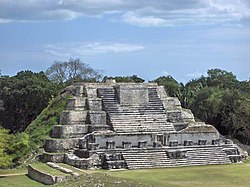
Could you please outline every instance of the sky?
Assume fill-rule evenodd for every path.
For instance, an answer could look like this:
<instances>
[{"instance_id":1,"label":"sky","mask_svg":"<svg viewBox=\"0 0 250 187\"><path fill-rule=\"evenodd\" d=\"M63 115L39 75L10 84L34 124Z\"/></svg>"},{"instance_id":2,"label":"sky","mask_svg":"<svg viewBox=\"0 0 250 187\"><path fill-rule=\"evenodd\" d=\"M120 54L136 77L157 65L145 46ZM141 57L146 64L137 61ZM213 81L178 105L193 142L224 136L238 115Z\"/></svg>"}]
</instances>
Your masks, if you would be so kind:
<instances>
[{"instance_id":1,"label":"sky","mask_svg":"<svg viewBox=\"0 0 250 187\"><path fill-rule=\"evenodd\" d=\"M179 82L186 82L206 74L208 69L218 68L234 73L239 80L249 80L250 73L250 0L17 0L0 0L0 69L2 75L13 75L22 70L45 71L56 61L66 61L72 58L79 58L85 63L96 69L102 70L105 75L114 76L138 75L148 81L163 76L171 75Z\"/></svg>"}]
</instances>

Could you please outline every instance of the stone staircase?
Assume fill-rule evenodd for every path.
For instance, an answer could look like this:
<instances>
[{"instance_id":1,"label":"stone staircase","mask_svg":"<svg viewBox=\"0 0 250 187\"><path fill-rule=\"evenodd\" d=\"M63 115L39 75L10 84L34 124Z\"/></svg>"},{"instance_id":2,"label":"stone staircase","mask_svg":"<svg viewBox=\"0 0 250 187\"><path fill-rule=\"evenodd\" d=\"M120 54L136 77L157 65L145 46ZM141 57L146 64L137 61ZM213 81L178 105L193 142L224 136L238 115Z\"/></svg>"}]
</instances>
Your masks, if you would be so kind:
<instances>
[{"instance_id":1,"label":"stone staircase","mask_svg":"<svg viewBox=\"0 0 250 187\"><path fill-rule=\"evenodd\" d=\"M114 88L110 87L111 88L102 88L98 89L99 95L102 99L104 108L108 113L110 122L116 132L143 132L141 131L149 132L162 131L175 132L174 128L172 124L167 122L167 117L165 113L165 110L161 101L157 94L157 90L153 87L149 87L148 90L149 101L147 105L134 105L120 106L117 95Z\"/></svg>"},{"instance_id":2,"label":"stone staircase","mask_svg":"<svg viewBox=\"0 0 250 187\"><path fill-rule=\"evenodd\" d=\"M167 156L166 151L162 150L136 150L131 151L123 152L123 157L126 162L128 169L136 169L153 168L170 167L171 165L170 159Z\"/></svg>"},{"instance_id":3,"label":"stone staircase","mask_svg":"<svg viewBox=\"0 0 250 187\"><path fill-rule=\"evenodd\" d=\"M187 158L188 165L198 165L217 164L227 164L231 163L227 155L223 150L223 147L219 146L217 147L202 147L198 149L192 149L187 152L188 160Z\"/></svg>"},{"instance_id":4,"label":"stone staircase","mask_svg":"<svg viewBox=\"0 0 250 187\"><path fill-rule=\"evenodd\" d=\"M231 162L227 155L223 150L223 147L219 146L211 146L207 147L197 147L180 150L176 149L178 151L186 151L186 158L176 158L176 159L168 157L168 151L162 149L134 150L123 152L123 157L127 165L128 169L133 169L156 168L170 167L183 166L200 165L217 164L227 164L231 163Z\"/></svg>"}]
</instances>

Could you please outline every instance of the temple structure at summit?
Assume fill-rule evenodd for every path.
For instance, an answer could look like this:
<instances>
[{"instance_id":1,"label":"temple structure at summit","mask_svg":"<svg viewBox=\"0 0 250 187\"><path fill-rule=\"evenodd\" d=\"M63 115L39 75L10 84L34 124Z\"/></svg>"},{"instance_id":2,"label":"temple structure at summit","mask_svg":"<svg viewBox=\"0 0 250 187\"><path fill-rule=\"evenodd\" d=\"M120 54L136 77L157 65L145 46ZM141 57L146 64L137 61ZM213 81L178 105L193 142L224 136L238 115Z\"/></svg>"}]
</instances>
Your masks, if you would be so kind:
<instances>
[{"instance_id":1,"label":"temple structure at summit","mask_svg":"<svg viewBox=\"0 0 250 187\"><path fill-rule=\"evenodd\" d=\"M74 85L74 96L68 100L67 108L61 115L60 124L53 127L50 139L45 140L45 148L44 161L49 162L63 162L69 165L84 169L97 168L116 169L123 168L132 169L169 167L199 165L218 164L225 164L242 161L243 153L238 147L229 140L223 138L213 126L202 122L196 122L192 113L190 110L182 108L178 99L168 96L165 91L163 86L159 86L154 83L117 83L113 80L109 80L105 83L80 83Z\"/></svg>"}]
</instances>

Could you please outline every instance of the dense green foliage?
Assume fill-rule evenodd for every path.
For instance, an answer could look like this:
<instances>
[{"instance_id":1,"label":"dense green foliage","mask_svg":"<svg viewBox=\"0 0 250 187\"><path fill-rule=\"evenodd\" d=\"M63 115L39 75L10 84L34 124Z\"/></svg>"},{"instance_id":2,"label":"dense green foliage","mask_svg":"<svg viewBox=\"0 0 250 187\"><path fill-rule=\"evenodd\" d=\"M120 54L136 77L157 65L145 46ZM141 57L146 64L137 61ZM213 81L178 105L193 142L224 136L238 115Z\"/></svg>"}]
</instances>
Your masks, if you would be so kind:
<instances>
[{"instance_id":1,"label":"dense green foliage","mask_svg":"<svg viewBox=\"0 0 250 187\"><path fill-rule=\"evenodd\" d=\"M8 146L10 139L10 135L9 135L7 130L1 128L0 131L0 168L6 168L10 167L12 159L10 155L7 154L6 150L8 147Z\"/></svg>"},{"instance_id":2,"label":"dense green foliage","mask_svg":"<svg viewBox=\"0 0 250 187\"><path fill-rule=\"evenodd\" d=\"M48 107L46 107L43 111L28 127L24 132L20 133L13 134L9 134L7 130L3 129L0 129L0 168L8 168L14 166L20 165L25 159L29 159L29 156L36 155L39 147L42 147L44 139L48 138L50 132L53 126L58 124L60 115L66 106L67 100L70 96L69 95L64 97L58 97L51 101Z\"/></svg>"},{"instance_id":3,"label":"dense green foliage","mask_svg":"<svg viewBox=\"0 0 250 187\"><path fill-rule=\"evenodd\" d=\"M0 129L0 168L8 168L19 164L19 161L24 155L28 154L29 150L29 140L30 140L28 135L24 133L13 134L9 134L7 130L3 129Z\"/></svg>"},{"instance_id":4,"label":"dense green foliage","mask_svg":"<svg viewBox=\"0 0 250 187\"><path fill-rule=\"evenodd\" d=\"M43 72L35 73L28 71L22 71L11 77L5 76L0 77L0 97L3 104L4 109L0 110L0 119L1 125L5 128L9 129L13 132L19 132L25 130L28 124L38 116L43 109L47 106L50 99L57 93L56 86L52 83L51 83Z\"/></svg>"},{"instance_id":5,"label":"dense green foliage","mask_svg":"<svg viewBox=\"0 0 250 187\"><path fill-rule=\"evenodd\" d=\"M233 73L218 69L212 69L207 72L207 77L203 76L197 79L191 80L185 85L174 80L171 76L165 77L160 77L154 81L160 85L164 85L167 93L171 96L178 97L184 108L190 108L196 117L202 121L214 125L223 135L227 135L233 138L236 138L245 144L250 144L250 123L249 125L250 117L250 81L238 81Z\"/></svg>"},{"instance_id":6,"label":"dense green foliage","mask_svg":"<svg viewBox=\"0 0 250 187\"><path fill-rule=\"evenodd\" d=\"M115 82L132 82L139 83L143 83L145 80L141 78L136 75L131 75L133 76L114 76L116 77L109 76L105 76L102 81L102 82L106 82L107 79L113 79L117 81Z\"/></svg>"}]
</instances>

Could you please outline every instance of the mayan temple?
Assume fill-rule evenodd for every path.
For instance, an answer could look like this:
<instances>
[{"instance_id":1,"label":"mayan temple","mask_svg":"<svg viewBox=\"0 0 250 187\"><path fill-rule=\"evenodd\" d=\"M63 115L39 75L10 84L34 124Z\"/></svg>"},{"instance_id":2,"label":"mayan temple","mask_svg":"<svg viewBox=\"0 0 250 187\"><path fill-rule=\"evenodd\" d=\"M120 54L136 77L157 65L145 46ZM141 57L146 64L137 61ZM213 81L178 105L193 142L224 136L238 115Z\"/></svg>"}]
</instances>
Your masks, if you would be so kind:
<instances>
[{"instance_id":1,"label":"mayan temple","mask_svg":"<svg viewBox=\"0 0 250 187\"><path fill-rule=\"evenodd\" d=\"M219 164L225 164L242 161L243 153L238 147L229 140L221 136L213 126L200 122L196 122L192 113L190 110L181 108L180 102L177 98L169 97L166 93L163 87L153 83L117 83L113 80L109 80L105 83L79 83L74 85L74 96L68 100L66 110L61 114L60 121L60 125L54 126L49 139L45 140L45 153L43 157L45 162L62 162L75 167L86 169L100 168L109 169L118 169L122 168L131 169L170 167L198 165Z\"/></svg>"}]
</instances>

